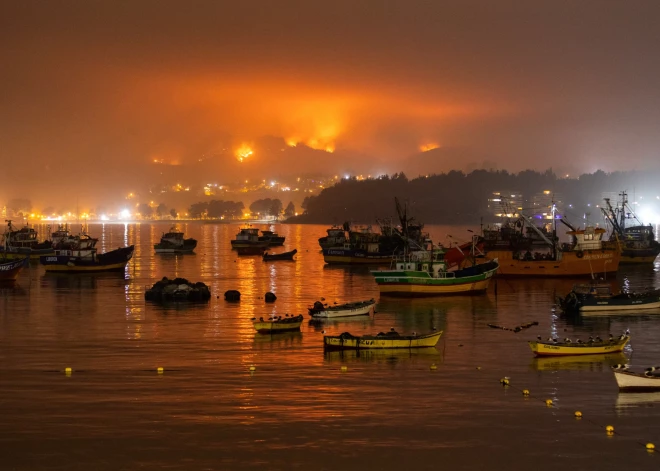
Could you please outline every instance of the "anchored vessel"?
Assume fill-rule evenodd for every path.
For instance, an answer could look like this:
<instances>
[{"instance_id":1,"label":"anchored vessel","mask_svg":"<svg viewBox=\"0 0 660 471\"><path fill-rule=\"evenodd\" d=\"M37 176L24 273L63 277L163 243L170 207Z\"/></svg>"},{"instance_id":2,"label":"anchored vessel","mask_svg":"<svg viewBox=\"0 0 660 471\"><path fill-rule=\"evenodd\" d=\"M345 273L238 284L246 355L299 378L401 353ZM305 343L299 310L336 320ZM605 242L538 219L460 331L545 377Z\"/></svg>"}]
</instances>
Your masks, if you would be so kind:
<instances>
[{"instance_id":1,"label":"anchored vessel","mask_svg":"<svg viewBox=\"0 0 660 471\"><path fill-rule=\"evenodd\" d=\"M285 240L285 236L280 236L275 232L268 230L261 230L262 235L259 237L259 241L267 241L269 246L280 246L284 245Z\"/></svg>"},{"instance_id":2,"label":"anchored vessel","mask_svg":"<svg viewBox=\"0 0 660 471\"><path fill-rule=\"evenodd\" d=\"M614 370L614 375L618 386L621 391L656 391L660 390L660 367L657 366L648 368L642 373L635 373L628 370L628 365L623 364L613 368Z\"/></svg>"},{"instance_id":3,"label":"anchored vessel","mask_svg":"<svg viewBox=\"0 0 660 471\"><path fill-rule=\"evenodd\" d=\"M54 255L40 256L40 263L45 266L45 271L50 272L83 273L113 271L123 271L134 254L134 246L119 248L99 255L95 246L98 240L85 234L77 236L69 236L58 243Z\"/></svg>"},{"instance_id":4,"label":"anchored vessel","mask_svg":"<svg viewBox=\"0 0 660 471\"><path fill-rule=\"evenodd\" d=\"M290 316L288 314L284 317L280 316L277 317L273 316L267 319L260 317L259 319L255 318L252 319L253 325L256 331L260 333L274 333L295 331L299 331L303 320L303 315Z\"/></svg>"},{"instance_id":5,"label":"anchored vessel","mask_svg":"<svg viewBox=\"0 0 660 471\"><path fill-rule=\"evenodd\" d=\"M174 227L172 227L169 232L163 234L159 243L154 245L155 253L172 253L177 254L188 253L192 253L197 244L197 240L193 238L184 239L184 233L179 231Z\"/></svg>"},{"instance_id":6,"label":"anchored vessel","mask_svg":"<svg viewBox=\"0 0 660 471\"><path fill-rule=\"evenodd\" d=\"M434 247L430 242L427 249L414 250L393 259L393 268L386 270L371 271L382 295L418 297L426 296L484 293L488 287L491 279L499 269L498 259L487 261L483 263L450 270L445 259L445 250L440 247Z\"/></svg>"},{"instance_id":7,"label":"anchored vessel","mask_svg":"<svg viewBox=\"0 0 660 471\"><path fill-rule=\"evenodd\" d=\"M627 264L653 263L660 252L660 243L656 240L652 225L643 225L629 205L626 192L621 192L619 196L621 197L621 205L613 208L610 202L610 198L604 198L606 205L601 209L607 221L612 227L612 232L610 236L610 241L615 243L620 242L622 251L620 263ZM632 221L632 226L626 223L630 220Z\"/></svg>"},{"instance_id":8,"label":"anchored vessel","mask_svg":"<svg viewBox=\"0 0 660 471\"><path fill-rule=\"evenodd\" d=\"M396 332L392 329L390 332L382 333L375 335L354 336L347 332L341 334L337 336L324 336L324 349L386 349L399 348L404 349L430 347L435 347L443 331L436 331L428 334L420 335L415 334L411 335L402 335Z\"/></svg>"},{"instance_id":9,"label":"anchored vessel","mask_svg":"<svg viewBox=\"0 0 660 471\"><path fill-rule=\"evenodd\" d=\"M258 228L246 227L240 229L236 236L236 239L231 241L232 248L236 250L239 255L262 255L269 245L269 241L260 240L259 236L259 232Z\"/></svg>"},{"instance_id":10,"label":"anchored vessel","mask_svg":"<svg viewBox=\"0 0 660 471\"><path fill-rule=\"evenodd\" d=\"M630 340L630 336L626 333L616 338L610 337L609 339L603 340L597 337L586 342L577 341L573 342L569 339L562 341L558 341L558 339L550 339L546 342L541 341L540 337L537 341L530 341L529 344L533 353L538 356L582 355L599 354L621 352Z\"/></svg>"},{"instance_id":11,"label":"anchored vessel","mask_svg":"<svg viewBox=\"0 0 660 471\"><path fill-rule=\"evenodd\" d=\"M577 284L573 286L572 290L564 297L557 296L556 300L561 309L565 312L621 311L655 309L660 308L660 290L651 290L639 293L613 293L611 287L608 283L600 282L593 282L591 283Z\"/></svg>"},{"instance_id":12,"label":"anchored vessel","mask_svg":"<svg viewBox=\"0 0 660 471\"><path fill-rule=\"evenodd\" d=\"M321 301L316 301L312 307L308 308L308 311L311 317L316 318L328 318L347 317L374 314L376 306L376 302L373 298L369 300L332 305L323 304Z\"/></svg>"},{"instance_id":13,"label":"anchored vessel","mask_svg":"<svg viewBox=\"0 0 660 471\"><path fill-rule=\"evenodd\" d=\"M297 253L297 249L293 249L292 251L277 253L273 253L265 252L262 257L264 261L287 260L293 260L296 253Z\"/></svg>"},{"instance_id":14,"label":"anchored vessel","mask_svg":"<svg viewBox=\"0 0 660 471\"><path fill-rule=\"evenodd\" d=\"M0 247L0 254L6 259L18 259L22 260L26 257L37 261L41 255L54 254L52 242L48 240L39 243L38 234L36 230L28 226L18 229L13 226L11 220L6 220L7 226L3 235L3 243Z\"/></svg>"},{"instance_id":15,"label":"anchored vessel","mask_svg":"<svg viewBox=\"0 0 660 471\"><path fill-rule=\"evenodd\" d=\"M558 220L572 229L566 233L572 236L574 242L560 247L556 233L557 216L553 204L552 211L552 231L537 227L528 216L522 215L516 222L512 222L497 230L483 230L486 256L499 261L498 275L504 276L547 277L570 277L589 276L617 272L621 253L617 245L611 244L603 244L602 237L606 230L589 226L582 229L575 228L562 218Z\"/></svg>"}]
</instances>

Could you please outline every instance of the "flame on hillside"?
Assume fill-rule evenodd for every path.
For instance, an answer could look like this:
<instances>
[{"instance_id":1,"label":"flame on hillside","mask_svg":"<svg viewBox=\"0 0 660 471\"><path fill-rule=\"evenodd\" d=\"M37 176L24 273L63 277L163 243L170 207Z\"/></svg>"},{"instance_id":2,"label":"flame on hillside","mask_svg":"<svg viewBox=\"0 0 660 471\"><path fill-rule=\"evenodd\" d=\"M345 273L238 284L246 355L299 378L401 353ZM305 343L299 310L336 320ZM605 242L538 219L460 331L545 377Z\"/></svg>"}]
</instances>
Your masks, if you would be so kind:
<instances>
[{"instance_id":1,"label":"flame on hillside","mask_svg":"<svg viewBox=\"0 0 660 471\"><path fill-rule=\"evenodd\" d=\"M419 149L421 152L425 152L436 149L440 147L440 145L436 143L430 143L426 144L420 145Z\"/></svg>"},{"instance_id":2,"label":"flame on hillside","mask_svg":"<svg viewBox=\"0 0 660 471\"><path fill-rule=\"evenodd\" d=\"M239 162L243 162L246 159L253 155L253 151L250 145L243 143L235 152L236 157Z\"/></svg>"}]
</instances>

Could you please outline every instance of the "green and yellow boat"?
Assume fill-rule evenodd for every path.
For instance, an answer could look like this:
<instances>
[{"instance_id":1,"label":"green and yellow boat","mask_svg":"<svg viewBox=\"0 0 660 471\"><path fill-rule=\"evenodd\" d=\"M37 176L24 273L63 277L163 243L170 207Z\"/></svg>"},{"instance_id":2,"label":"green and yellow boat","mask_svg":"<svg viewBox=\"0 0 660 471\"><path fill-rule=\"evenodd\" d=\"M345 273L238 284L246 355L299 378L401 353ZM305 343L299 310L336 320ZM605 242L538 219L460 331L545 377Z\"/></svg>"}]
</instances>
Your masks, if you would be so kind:
<instances>
[{"instance_id":1,"label":"green and yellow boat","mask_svg":"<svg viewBox=\"0 0 660 471\"><path fill-rule=\"evenodd\" d=\"M436 246L429 250L419 250L410 252L393 260L394 268L387 270L375 270L371 272L374 277L382 295L412 297L484 293L487 289L491 279L500 267L497 259L474 265L450 270L447 266L444 249Z\"/></svg>"}]
</instances>

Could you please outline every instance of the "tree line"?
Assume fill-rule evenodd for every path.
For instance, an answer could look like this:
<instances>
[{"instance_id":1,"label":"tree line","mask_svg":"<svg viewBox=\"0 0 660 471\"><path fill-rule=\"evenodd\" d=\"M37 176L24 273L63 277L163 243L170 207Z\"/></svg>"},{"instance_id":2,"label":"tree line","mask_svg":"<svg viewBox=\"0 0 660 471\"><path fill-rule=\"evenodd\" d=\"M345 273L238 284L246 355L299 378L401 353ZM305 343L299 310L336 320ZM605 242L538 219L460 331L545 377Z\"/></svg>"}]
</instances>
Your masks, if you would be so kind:
<instances>
[{"instance_id":1,"label":"tree line","mask_svg":"<svg viewBox=\"0 0 660 471\"><path fill-rule=\"evenodd\" d=\"M543 172L528 170L517 173L510 173L504 170L476 170L467 174L457 171L409 179L402 173L371 179L359 180L355 178L343 179L334 186L325 189L318 195L306 198L302 205L304 213L286 220L291 223L327 223L340 224L345 221L371 223L380 218L396 217L394 196L407 204L411 215L418 221L441 224L478 224L482 220L486 222L495 222L499 203L492 200L504 199L512 194L522 195L523 212L530 215L534 212L531 200L545 191L554 201L558 209L572 215L569 219L576 219L591 215L600 219L600 210L597 205L603 205L603 193L608 192L615 194L626 189L632 199L633 189L639 193L643 191L660 193L657 183L660 172L648 172L636 171L607 173L601 170L574 178L560 178L550 169ZM495 193L500 193L504 196L497 199Z\"/></svg>"}]
</instances>

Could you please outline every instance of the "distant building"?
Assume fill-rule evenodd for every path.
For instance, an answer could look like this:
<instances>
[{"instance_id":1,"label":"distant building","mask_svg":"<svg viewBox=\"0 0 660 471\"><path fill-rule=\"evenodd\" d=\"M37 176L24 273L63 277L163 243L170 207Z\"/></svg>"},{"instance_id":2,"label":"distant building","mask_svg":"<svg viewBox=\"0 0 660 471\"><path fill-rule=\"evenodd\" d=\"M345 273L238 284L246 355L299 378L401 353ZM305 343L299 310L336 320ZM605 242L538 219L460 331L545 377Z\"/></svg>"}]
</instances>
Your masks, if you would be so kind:
<instances>
[{"instance_id":1,"label":"distant building","mask_svg":"<svg viewBox=\"0 0 660 471\"><path fill-rule=\"evenodd\" d=\"M511 218L518 217L522 208L523 200L523 196L518 190L502 190L493 192L491 197L488 200L489 213L498 218Z\"/></svg>"}]
</instances>

